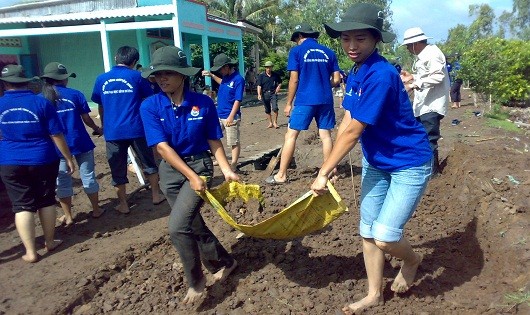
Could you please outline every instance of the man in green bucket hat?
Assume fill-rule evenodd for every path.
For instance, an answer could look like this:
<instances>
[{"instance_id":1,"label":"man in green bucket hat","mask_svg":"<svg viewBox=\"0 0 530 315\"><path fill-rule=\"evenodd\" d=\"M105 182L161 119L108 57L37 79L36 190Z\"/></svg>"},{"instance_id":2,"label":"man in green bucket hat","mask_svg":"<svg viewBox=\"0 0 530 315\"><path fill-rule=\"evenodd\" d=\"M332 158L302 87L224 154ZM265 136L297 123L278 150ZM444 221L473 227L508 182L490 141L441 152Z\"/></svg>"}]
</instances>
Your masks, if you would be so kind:
<instances>
[{"instance_id":1,"label":"man in green bucket hat","mask_svg":"<svg viewBox=\"0 0 530 315\"><path fill-rule=\"evenodd\" d=\"M336 54L326 46L319 44L317 40L319 33L306 23L301 23L296 26L291 38L297 45L291 49L289 53L287 69L290 73L287 98L284 114L290 119L281 154L279 171L275 174L268 177L265 182L269 184L283 184L288 181L287 170L295 151L297 138L302 130L307 130L314 119L318 128L319 136L322 142L323 160L325 160L331 151L332 147L331 131L335 126L334 102L332 88L340 84L340 71Z\"/></svg>"},{"instance_id":2,"label":"man in green bucket hat","mask_svg":"<svg viewBox=\"0 0 530 315\"><path fill-rule=\"evenodd\" d=\"M222 128L226 130L227 142L227 146L231 147L231 166L236 171L241 148L240 139L240 128L241 114L240 107L243 99L245 87L245 80L236 68L237 60L231 59L226 54L222 53L215 57L213 65L209 71L205 70L202 72L203 76L208 76L215 80L219 85L217 100L217 108Z\"/></svg>"},{"instance_id":3,"label":"man in green bucket hat","mask_svg":"<svg viewBox=\"0 0 530 315\"><path fill-rule=\"evenodd\" d=\"M259 74L257 81L257 86L258 100L264 101L263 102L268 120L269 123L267 128L279 128L277 121L278 117L278 111L279 111L277 99L278 97L278 93L281 87L282 80L278 74L272 71L273 65L272 61L266 61L264 65L265 71Z\"/></svg>"}]
</instances>

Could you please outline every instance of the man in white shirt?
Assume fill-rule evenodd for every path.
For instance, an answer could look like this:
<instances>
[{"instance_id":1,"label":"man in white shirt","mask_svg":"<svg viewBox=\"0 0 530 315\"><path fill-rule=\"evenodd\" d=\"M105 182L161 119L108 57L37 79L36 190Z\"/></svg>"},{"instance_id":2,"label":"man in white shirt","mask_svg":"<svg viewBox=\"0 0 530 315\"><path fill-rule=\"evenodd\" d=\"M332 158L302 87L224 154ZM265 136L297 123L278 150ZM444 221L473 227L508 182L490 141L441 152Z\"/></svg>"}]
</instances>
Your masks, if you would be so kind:
<instances>
[{"instance_id":1,"label":"man in white shirt","mask_svg":"<svg viewBox=\"0 0 530 315\"><path fill-rule=\"evenodd\" d=\"M413 108L415 117L423 124L428 135L431 147L434 152L433 176L439 174L438 141L441 137L440 132L440 122L446 114L449 102L450 80L447 70L445 57L441 50L435 45L426 43L428 38L419 27L415 27L406 30L404 34L404 39L402 45L407 47L408 51L417 57L413 67L415 75L403 70L401 73L401 77L405 85L407 92L414 91L414 97Z\"/></svg>"}]
</instances>

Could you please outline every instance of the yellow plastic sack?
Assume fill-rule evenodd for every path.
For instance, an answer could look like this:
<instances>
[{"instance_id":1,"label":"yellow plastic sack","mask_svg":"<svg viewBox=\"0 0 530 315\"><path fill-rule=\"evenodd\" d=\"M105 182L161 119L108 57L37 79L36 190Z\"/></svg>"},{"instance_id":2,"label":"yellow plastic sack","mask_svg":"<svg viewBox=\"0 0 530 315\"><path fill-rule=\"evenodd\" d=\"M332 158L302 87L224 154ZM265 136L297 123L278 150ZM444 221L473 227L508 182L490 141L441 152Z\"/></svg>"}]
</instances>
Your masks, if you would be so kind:
<instances>
[{"instance_id":1,"label":"yellow plastic sack","mask_svg":"<svg viewBox=\"0 0 530 315\"><path fill-rule=\"evenodd\" d=\"M203 199L210 204L229 225L249 236L267 239L289 239L299 237L321 229L326 226L348 210L344 203L330 182L327 183L328 192L323 195L315 197L310 190L285 209L273 216L261 222L254 225L250 225L238 224L228 213L224 207L227 203L237 198L240 198L247 202L252 198L257 199L263 207L265 206L264 199L261 193L259 185L253 185L236 182L226 182L217 187L206 191L200 194Z\"/></svg>"}]
</instances>

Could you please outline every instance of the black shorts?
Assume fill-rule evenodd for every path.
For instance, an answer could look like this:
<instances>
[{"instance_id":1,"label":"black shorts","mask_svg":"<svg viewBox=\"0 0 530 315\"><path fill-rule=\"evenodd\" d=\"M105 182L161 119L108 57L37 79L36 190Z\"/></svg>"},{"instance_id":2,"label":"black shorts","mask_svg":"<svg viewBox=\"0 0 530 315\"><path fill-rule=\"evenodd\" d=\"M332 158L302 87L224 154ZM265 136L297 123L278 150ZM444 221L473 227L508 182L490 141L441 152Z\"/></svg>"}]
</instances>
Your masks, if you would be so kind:
<instances>
[{"instance_id":1,"label":"black shorts","mask_svg":"<svg viewBox=\"0 0 530 315\"><path fill-rule=\"evenodd\" d=\"M14 213L25 211L35 212L40 209L46 207L56 205L55 192L59 166L59 159L49 164L41 165L0 165L0 175L12 204L12 209Z\"/></svg>"},{"instance_id":2,"label":"black shorts","mask_svg":"<svg viewBox=\"0 0 530 315\"><path fill-rule=\"evenodd\" d=\"M276 113L277 113L279 109L278 107L277 98L277 94L273 94L270 92L264 92L263 95L263 101L265 109L265 114L270 114L271 110Z\"/></svg>"},{"instance_id":3,"label":"black shorts","mask_svg":"<svg viewBox=\"0 0 530 315\"><path fill-rule=\"evenodd\" d=\"M106 141L106 151L108 163L111 170L112 184L114 186L126 184L128 183L127 172L127 159L129 146L133 147L133 150L140 162L143 172L148 175L155 174L158 172L158 167L154 157L152 148L148 147L145 138L135 138L131 139L127 139L110 141Z\"/></svg>"}]
</instances>

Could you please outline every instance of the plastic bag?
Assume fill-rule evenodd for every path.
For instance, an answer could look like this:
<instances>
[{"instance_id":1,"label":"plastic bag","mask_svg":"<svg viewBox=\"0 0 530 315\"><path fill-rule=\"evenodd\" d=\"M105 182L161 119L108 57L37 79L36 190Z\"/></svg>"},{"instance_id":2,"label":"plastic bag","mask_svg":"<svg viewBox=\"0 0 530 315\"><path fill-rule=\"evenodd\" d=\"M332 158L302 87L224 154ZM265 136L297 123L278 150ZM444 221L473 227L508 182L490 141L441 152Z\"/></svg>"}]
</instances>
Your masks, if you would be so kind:
<instances>
[{"instance_id":1,"label":"plastic bag","mask_svg":"<svg viewBox=\"0 0 530 315\"><path fill-rule=\"evenodd\" d=\"M203 199L211 205L218 212L222 219L234 228L242 232L248 236L267 239L290 239L306 235L312 232L322 229L341 215L348 209L330 182L327 182L328 192L323 195L315 197L310 190L285 209L273 216L263 221L253 225L238 224L228 213L223 206L236 198L240 198L247 202L252 198L257 199L263 207L265 204L264 199L261 193L259 185L244 184L237 182L226 182L217 187L206 191L200 194Z\"/></svg>"}]
</instances>

